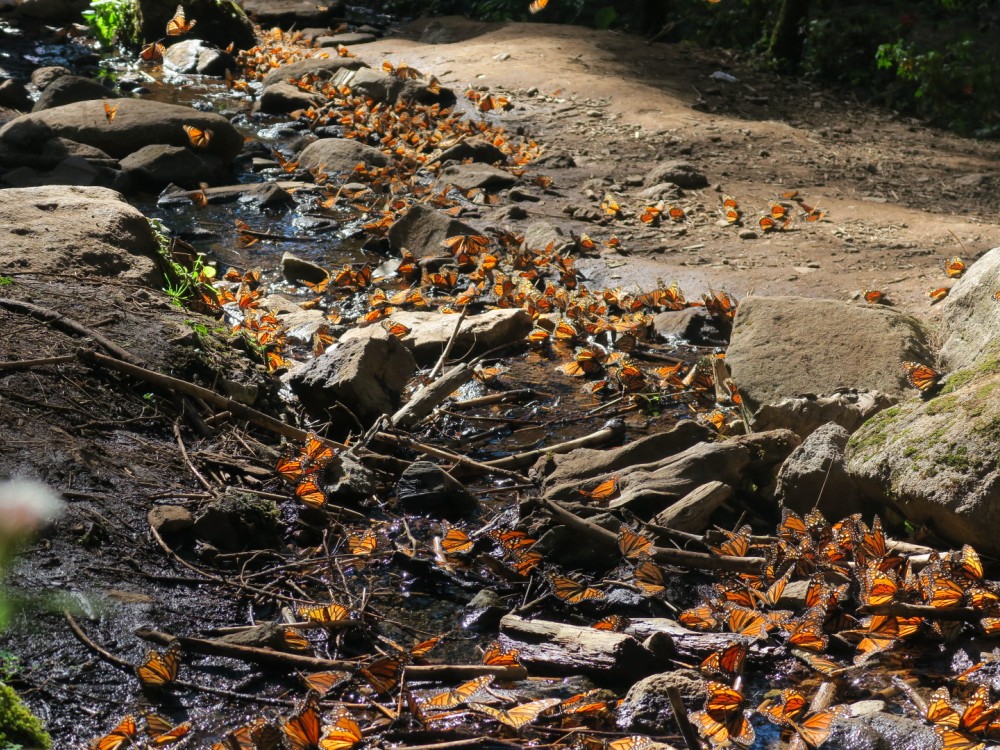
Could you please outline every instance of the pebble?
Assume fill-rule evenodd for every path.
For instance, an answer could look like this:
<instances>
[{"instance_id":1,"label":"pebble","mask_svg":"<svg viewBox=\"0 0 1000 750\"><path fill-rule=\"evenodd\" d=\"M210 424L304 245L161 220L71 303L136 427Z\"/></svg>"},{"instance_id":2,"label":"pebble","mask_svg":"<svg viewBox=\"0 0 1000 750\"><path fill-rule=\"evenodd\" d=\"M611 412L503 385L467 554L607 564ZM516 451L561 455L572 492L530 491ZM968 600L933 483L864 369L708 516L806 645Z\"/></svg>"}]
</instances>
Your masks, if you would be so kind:
<instances>
[{"instance_id":1,"label":"pebble","mask_svg":"<svg viewBox=\"0 0 1000 750\"><path fill-rule=\"evenodd\" d=\"M754 230L750 229L744 229L739 231L738 236L740 239L747 240L754 240L758 238L757 234Z\"/></svg>"}]
</instances>

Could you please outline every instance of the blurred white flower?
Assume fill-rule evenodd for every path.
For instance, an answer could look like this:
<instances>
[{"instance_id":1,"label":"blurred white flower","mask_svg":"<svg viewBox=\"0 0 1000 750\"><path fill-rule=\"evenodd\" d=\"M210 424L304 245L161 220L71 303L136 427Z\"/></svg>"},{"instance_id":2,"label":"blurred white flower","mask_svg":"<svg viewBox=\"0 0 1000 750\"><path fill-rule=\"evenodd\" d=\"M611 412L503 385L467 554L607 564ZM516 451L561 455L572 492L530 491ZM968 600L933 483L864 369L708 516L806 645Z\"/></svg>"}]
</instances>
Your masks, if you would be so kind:
<instances>
[{"instance_id":1,"label":"blurred white flower","mask_svg":"<svg viewBox=\"0 0 1000 750\"><path fill-rule=\"evenodd\" d=\"M30 535L59 516L64 502L46 485L38 482L26 480L12 480L0 483L0 541Z\"/></svg>"}]
</instances>

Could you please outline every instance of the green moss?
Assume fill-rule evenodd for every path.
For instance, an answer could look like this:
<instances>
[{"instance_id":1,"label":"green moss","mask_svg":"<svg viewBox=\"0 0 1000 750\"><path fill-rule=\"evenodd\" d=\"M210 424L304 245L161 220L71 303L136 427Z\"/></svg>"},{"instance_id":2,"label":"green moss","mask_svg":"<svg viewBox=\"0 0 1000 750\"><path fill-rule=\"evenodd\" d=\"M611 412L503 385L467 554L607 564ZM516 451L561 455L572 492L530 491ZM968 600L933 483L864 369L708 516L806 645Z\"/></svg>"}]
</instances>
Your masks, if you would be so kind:
<instances>
[{"instance_id":1,"label":"green moss","mask_svg":"<svg viewBox=\"0 0 1000 750\"><path fill-rule=\"evenodd\" d=\"M959 397L952 395L940 396L931 400L925 407L924 412L928 415L934 415L955 409L959 403Z\"/></svg>"},{"instance_id":2,"label":"green moss","mask_svg":"<svg viewBox=\"0 0 1000 750\"><path fill-rule=\"evenodd\" d=\"M975 365L951 374L942 390L941 395L952 393L982 376L997 372L1000 368L1000 353L993 353L985 357Z\"/></svg>"},{"instance_id":3,"label":"green moss","mask_svg":"<svg viewBox=\"0 0 1000 750\"><path fill-rule=\"evenodd\" d=\"M968 450L966 446L962 445L957 447L953 446L949 451L936 458L935 462L961 473L968 473L972 468L972 462L968 454Z\"/></svg>"},{"instance_id":4,"label":"green moss","mask_svg":"<svg viewBox=\"0 0 1000 750\"><path fill-rule=\"evenodd\" d=\"M848 443L848 450L855 452L865 452L870 454L884 445L891 434L888 428L893 419L899 415L902 407L894 406L881 412L868 420L862 428L851 437Z\"/></svg>"},{"instance_id":5,"label":"green moss","mask_svg":"<svg viewBox=\"0 0 1000 750\"><path fill-rule=\"evenodd\" d=\"M32 748L52 748L52 742L39 719L31 713L14 690L5 683L0 682L0 748L6 748L22 746Z\"/></svg>"}]
</instances>

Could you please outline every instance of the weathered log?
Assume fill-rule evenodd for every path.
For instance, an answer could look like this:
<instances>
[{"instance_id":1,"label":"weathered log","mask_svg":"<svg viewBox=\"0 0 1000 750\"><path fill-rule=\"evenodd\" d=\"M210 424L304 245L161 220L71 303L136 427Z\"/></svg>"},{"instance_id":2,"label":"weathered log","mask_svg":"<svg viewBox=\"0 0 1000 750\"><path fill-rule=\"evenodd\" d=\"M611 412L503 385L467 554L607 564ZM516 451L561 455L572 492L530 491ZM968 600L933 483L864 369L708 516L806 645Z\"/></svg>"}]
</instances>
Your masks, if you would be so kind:
<instances>
[{"instance_id":1,"label":"weathered log","mask_svg":"<svg viewBox=\"0 0 1000 750\"><path fill-rule=\"evenodd\" d=\"M699 533L708 528L712 513L721 505L733 496L733 488L721 481L712 481L699 486L669 507L659 513L653 518L653 522L661 526L692 533Z\"/></svg>"},{"instance_id":2,"label":"weathered log","mask_svg":"<svg viewBox=\"0 0 1000 750\"><path fill-rule=\"evenodd\" d=\"M471 366L465 363L461 363L445 373L438 379L420 388L407 403L391 417L392 424L399 429L407 430L414 426L430 413L453 392L472 379L473 375L473 370Z\"/></svg>"},{"instance_id":3,"label":"weathered log","mask_svg":"<svg viewBox=\"0 0 1000 750\"><path fill-rule=\"evenodd\" d=\"M657 671L664 667L637 639L625 634L542 620L528 620L515 615L506 615L501 619L500 632L519 652L518 658L532 673L547 674L580 674L599 675L605 678L634 680Z\"/></svg>"},{"instance_id":4,"label":"weathered log","mask_svg":"<svg viewBox=\"0 0 1000 750\"><path fill-rule=\"evenodd\" d=\"M694 665L713 652L722 650L740 640L747 642L755 656L774 659L785 652L783 648L731 633L715 632L704 632L689 630L676 621L668 618L638 618L631 621L623 632L634 637L640 641L646 641L655 636L662 639L668 637L672 645L672 658L688 665Z\"/></svg>"}]
</instances>

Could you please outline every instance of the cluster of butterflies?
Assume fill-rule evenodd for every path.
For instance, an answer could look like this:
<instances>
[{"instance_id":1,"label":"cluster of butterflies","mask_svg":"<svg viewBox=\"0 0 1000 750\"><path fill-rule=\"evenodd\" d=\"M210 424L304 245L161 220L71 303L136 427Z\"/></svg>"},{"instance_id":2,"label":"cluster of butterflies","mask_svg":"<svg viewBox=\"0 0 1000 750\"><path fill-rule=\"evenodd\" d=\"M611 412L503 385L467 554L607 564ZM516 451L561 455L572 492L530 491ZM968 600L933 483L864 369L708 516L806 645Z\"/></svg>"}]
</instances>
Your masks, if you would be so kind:
<instances>
[{"instance_id":1,"label":"cluster of butterflies","mask_svg":"<svg viewBox=\"0 0 1000 750\"><path fill-rule=\"evenodd\" d=\"M770 202L766 212L758 216L757 223L762 232L788 231L793 225L792 202L797 206L803 218L809 222L815 222L824 218L826 214L817 208L804 203L797 190L782 193L780 200ZM685 208L660 202L644 206L639 213L640 221L649 226L658 226L664 218L677 224L691 218ZM725 223L731 225L742 225L744 216L737 199L729 194L721 196L721 204L718 211ZM602 211L608 218L620 218L623 214L623 208L620 201L609 192L604 197L600 205Z\"/></svg>"},{"instance_id":2,"label":"cluster of butterflies","mask_svg":"<svg viewBox=\"0 0 1000 750\"><path fill-rule=\"evenodd\" d=\"M966 265L962 259L957 256L944 261L943 268L945 275L949 278L960 278L966 270ZM887 294L884 290L874 289L870 290L866 289L861 292L863 300L870 304L882 304L887 305L891 304ZM950 287L942 286L927 293L932 305L944 300L950 292ZM1000 291L994 294L994 300L1000 300Z\"/></svg>"}]
</instances>

